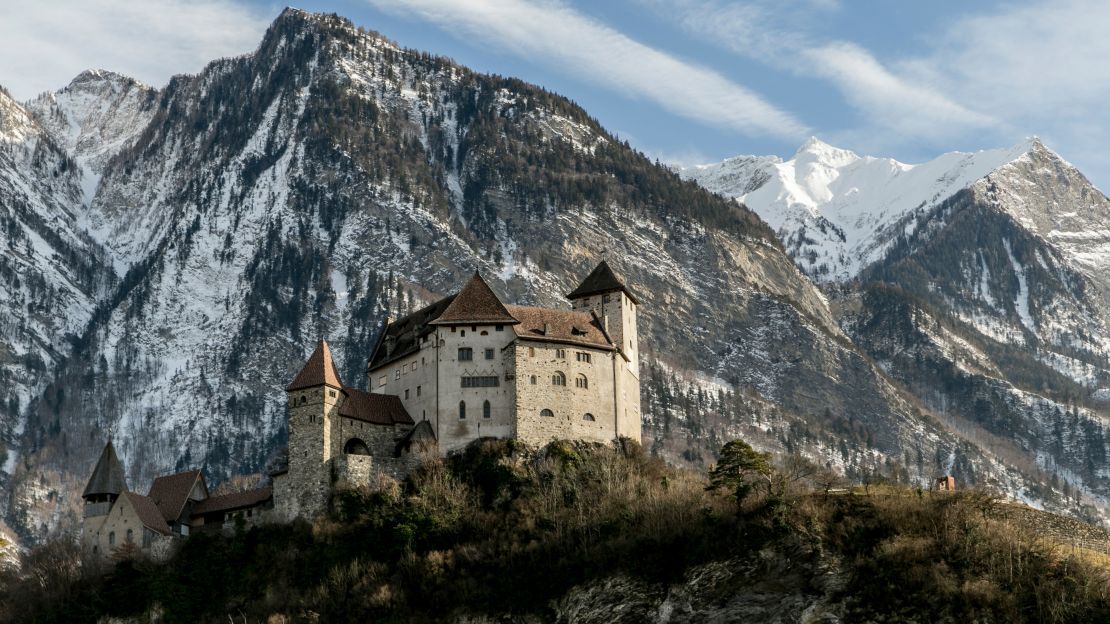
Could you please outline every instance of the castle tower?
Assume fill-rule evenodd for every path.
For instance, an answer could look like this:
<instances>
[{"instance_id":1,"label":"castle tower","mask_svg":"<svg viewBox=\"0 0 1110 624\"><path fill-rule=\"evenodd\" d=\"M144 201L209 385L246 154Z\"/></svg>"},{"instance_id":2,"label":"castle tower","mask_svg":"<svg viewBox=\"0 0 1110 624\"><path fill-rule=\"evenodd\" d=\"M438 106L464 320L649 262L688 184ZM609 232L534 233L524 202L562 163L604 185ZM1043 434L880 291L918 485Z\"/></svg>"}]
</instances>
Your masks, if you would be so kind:
<instances>
[{"instance_id":1,"label":"castle tower","mask_svg":"<svg viewBox=\"0 0 1110 624\"><path fill-rule=\"evenodd\" d=\"M618 355L614 359L614 379L616 389L617 433L638 440L641 436L637 314L639 300L633 291L625 285L604 259L568 296L574 310L595 314L618 351Z\"/></svg>"},{"instance_id":2,"label":"castle tower","mask_svg":"<svg viewBox=\"0 0 1110 624\"><path fill-rule=\"evenodd\" d=\"M99 539L99 531L117 499L127 488L123 467L116 454L110 439L104 448L82 495L85 502L83 515L82 542L83 546L91 550L95 549Z\"/></svg>"},{"instance_id":3,"label":"castle tower","mask_svg":"<svg viewBox=\"0 0 1110 624\"><path fill-rule=\"evenodd\" d=\"M275 491L275 500L279 500L283 508L281 512L288 517L311 517L325 508L331 484L330 461L337 452L334 446L339 440L334 440L339 408L344 399L343 387L326 341L321 341L286 391L289 399L288 430L288 474L281 482L281 492Z\"/></svg>"}]
</instances>

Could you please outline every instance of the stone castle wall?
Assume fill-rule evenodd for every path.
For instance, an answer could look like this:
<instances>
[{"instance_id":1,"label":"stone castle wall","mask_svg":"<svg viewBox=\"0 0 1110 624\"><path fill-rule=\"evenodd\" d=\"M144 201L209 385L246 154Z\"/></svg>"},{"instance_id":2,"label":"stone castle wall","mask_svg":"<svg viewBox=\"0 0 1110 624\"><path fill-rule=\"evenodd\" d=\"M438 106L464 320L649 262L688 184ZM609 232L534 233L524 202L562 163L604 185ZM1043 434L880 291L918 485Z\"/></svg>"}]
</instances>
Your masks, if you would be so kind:
<instances>
[{"instance_id":1,"label":"stone castle wall","mask_svg":"<svg viewBox=\"0 0 1110 624\"><path fill-rule=\"evenodd\" d=\"M579 439L609 442L617 436L613 367L613 356L620 357L611 351L583 347L522 340L514 344L516 403L516 428L515 437L530 444L543 445L554 439ZM566 377L566 386L553 385L552 378L559 371ZM588 382L588 388L579 388L575 382L579 375L584 375ZM591 362L581 362L576 353L589 353ZM550 410L554 416L541 416L544 409ZM587 419L586 414L592 415L593 420Z\"/></svg>"}]
</instances>

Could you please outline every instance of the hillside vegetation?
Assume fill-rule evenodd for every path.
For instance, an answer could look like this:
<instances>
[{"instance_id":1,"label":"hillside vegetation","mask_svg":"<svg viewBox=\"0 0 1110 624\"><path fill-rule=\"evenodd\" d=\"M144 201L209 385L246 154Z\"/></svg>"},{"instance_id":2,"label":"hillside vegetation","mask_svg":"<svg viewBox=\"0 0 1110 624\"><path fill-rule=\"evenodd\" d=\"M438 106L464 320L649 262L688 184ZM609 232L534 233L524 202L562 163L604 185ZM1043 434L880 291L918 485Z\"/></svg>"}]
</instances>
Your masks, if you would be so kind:
<instances>
[{"instance_id":1,"label":"hillside vegetation","mask_svg":"<svg viewBox=\"0 0 1110 624\"><path fill-rule=\"evenodd\" d=\"M137 621L191 622L388 621L696 621L726 617L765 621L847 621L1102 622L1110 620L1110 581L1105 570L1055 549L1049 542L993 518L994 500L982 493L935 494L891 486L848 492L832 489L836 478L796 458L773 462L739 440L728 444L709 475L670 467L628 440L610 447L556 442L536 452L509 441L480 440L450 459L429 458L407 483L382 482L369 489L345 489L334 497L330 517L317 523L247 528L230 537L195 535L164 565L128 558L106 571L81 562L75 547L55 541L27 555L22 571L0 577L0 620L45 622L97 621L107 615Z\"/></svg>"}]
</instances>

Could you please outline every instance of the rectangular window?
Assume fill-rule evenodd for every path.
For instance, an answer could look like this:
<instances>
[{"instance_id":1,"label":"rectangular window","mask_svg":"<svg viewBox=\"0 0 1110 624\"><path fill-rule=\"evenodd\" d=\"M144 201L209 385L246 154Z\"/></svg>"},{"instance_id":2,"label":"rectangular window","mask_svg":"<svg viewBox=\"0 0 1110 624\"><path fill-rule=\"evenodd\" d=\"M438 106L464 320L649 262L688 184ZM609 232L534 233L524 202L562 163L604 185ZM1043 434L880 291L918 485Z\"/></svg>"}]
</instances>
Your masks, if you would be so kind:
<instances>
[{"instance_id":1,"label":"rectangular window","mask_svg":"<svg viewBox=\"0 0 1110 624\"><path fill-rule=\"evenodd\" d=\"M395 380L399 380L401 376L401 370L399 369L395 369L395 373L394 376Z\"/></svg>"},{"instance_id":2,"label":"rectangular window","mask_svg":"<svg viewBox=\"0 0 1110 624\"><path fill-rule=\"evenodd\" d=\"M535 348L530 346L529 349L529 356L531 357L535 357Z\"/></svg>"},{"instance_id":3,"label":"rectangular window","mask_svg":"<svg viewBox=\"0 0 1110 624\"><path fill-rule=\"evenodd\" d=\"M610 296L609 294L605 294L604 296L603 294L603 303L607 303L610 302Z\"/></svg>"},{"instance_id":4,"label":"rectangular window","mask_svg":"<svg viewBox=\"0 0 1110 624\"><path fill-rule=\"evenodd\" d=\"M496 325L495 328L496 331L503 331L503 325Z\"/></svg>"},{"instance_id":5,"label":"rectangular window","mask_svg":"<svg viewBox=\"0 0 1110 624\"><path fill-rule=\"evenodd\" d=\"M499 376L465 376L461 378L461 387L466 388L493 387L499 387Z\"/></svg>"},{"instance_id":6,"label":"rectangular window","mask_svg":"<svg viewBox=\"0 0 1110 624\"><path fill-rule=\"evenodd\" d=\"M486 348L485 351L485 359L488 360L493 360L494 358L495 350L492 348Z\"/></svg>"},{"instance_id":7,"label":"rectangular window","mask_svg":"<svg viewBox=\"0 0 1110 624\"><path fill-rule=\"evenodd\" d=\"M566 350L564 349L557 349L556 352L556 357L559 358L566 358Z\"/></svg>"},{"instance_id":8,"label":"rectangular window","mask_svg":"<svg viewBox=\"0 0 1110 624\"><path fill-rule=\"evenodd\" d=\"M590 363L591 361L591 354L584 352L576 352L576 357L577 361L581 362Z\"/></svg>"},{"instance_id":9,"label":"rectangular window","mask_svg":"<svg viewBox=\"0 0 1110 624\"><path fill-rule=\"evenodd\" d=\"M384 376L380 376L379 381L379 386L385 386L387 383L387 376L382 375Z\"/></svg>"},{"instance_id":10,"label":"rectangular window","mask_svg":"<svg viewBox=\"0 0 1110 624\"><path fill-rule=\"evenodd\" d=\"M409 389L405 389L404 394L404 396L406 400L409 399Z\"/></svg>"},{"instance_id":11,"label":"rectangular window","mask_svg":"<svg viewBox=\"0 0 1110 624\"><path fill-rule=\"evenodd\" d=\"M329 396L332 397L336 397L337 395L335 390L329 390Z\"/></svg>"},{"instance_id":12,"label":"rectangular window","mask_svg":"<svg viewBox=\"0 0 1110 624\"><path fill-rule=\"evenodd\" d=\"M473 358L473 352L472 348L465 347L467 348L458 348L458 361L471 361Z\"/></svg>"},{"instance_id":13,"label":"rectangular window","mask_svg":"<svg viewBox=\"0 0 1110 624\"><path fill-rule=\"evenodd\" d=\"M416 391L417 398L421 396L421 386L418 385Z\"/></svg>"}]
</instances>

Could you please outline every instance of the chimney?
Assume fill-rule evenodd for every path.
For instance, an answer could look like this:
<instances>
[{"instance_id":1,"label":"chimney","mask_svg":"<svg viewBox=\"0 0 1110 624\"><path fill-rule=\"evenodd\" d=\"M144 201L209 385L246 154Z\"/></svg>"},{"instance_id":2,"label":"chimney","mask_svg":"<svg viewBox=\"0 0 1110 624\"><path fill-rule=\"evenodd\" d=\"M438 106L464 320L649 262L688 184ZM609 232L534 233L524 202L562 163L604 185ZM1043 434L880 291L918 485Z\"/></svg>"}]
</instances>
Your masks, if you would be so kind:
<instances>
[{"instance_id":1,"label":"chimney","mask_svg":"<svg viewBox=\"0 0 1110 624\"><path fill-rule=\"evenodd\" d=\"M550 335L550 323L548 322L544 322L543 329L543 333L545 336Z\"/></svg>"}]
</instances>

